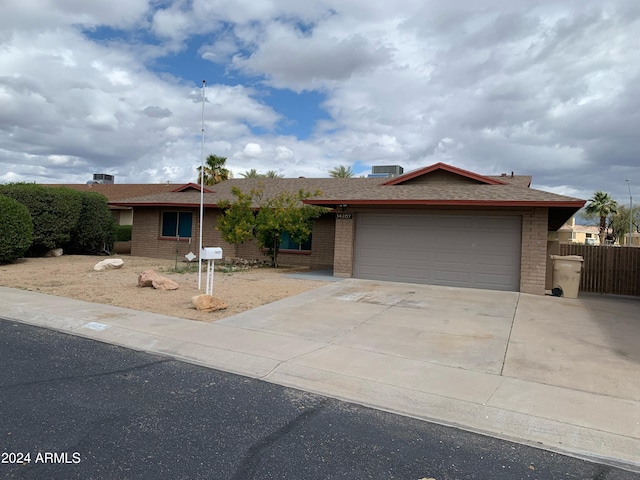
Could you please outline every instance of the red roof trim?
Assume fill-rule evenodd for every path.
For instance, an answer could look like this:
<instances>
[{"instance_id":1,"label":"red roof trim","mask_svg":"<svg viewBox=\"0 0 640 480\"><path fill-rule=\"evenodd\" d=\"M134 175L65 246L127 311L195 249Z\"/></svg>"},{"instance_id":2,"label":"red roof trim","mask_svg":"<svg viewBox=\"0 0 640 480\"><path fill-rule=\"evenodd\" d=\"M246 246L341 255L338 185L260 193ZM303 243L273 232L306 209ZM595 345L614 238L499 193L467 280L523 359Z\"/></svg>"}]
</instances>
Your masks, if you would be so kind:
<instances>
[{"instance_id":1,"label":"red roof trim","mask_svg":"<svg viewBox=\"0 0 640 480\"><path fill-rule=\"evenodd\" d=\"M148 202L128 203L112 202L108 202L109 205L119 206L138 207L178 207L199 208L200 204L190 203L166 202ZM218 208L218 203L213 204L209 203L202 206L209 208L213 207Z\"/></svg>"},{"instance_id":2,"label":"red roof trim","mask_svg":"<svg viewBox=\"0 0 640 480\"><path fill-rule=\"evenodd\" d=\"M538 200L534 201L516 200L402 200L398 199L380 200L337 200L305 199L302 203L313 205L371 205L425 205L444 206L448 205L455 206L491 206L508 207L506 206L518 207L522 206L529 207L576 207L581 208L586 202L581 200L577 201L544 201Z\"/></svg>"},{"instance_id":3,"label":"red roof trim","mask_svg":"<svg viewBox=\"0 0 640 480\"><path fill-rule=\"evenodd\" d=\"M201 187L200 185L190 182L190 183L185 184L173 190L171 190L171 193L176 192L181 192L190 189L194 189L198 191L201 191ZM214 193L214 191L204 187L202 191L206 193Z\"/></svg>"},{"instance_id":4,"label":"red roof trim","mask_svg":"<svg viewBox=\"0 0 640 480\"><path fill-rule=\"evenodd\" d=\"M573 207L581 208L587 202L582 200L574 201L546 201L538 200L534 201L514 200L404 200L400 199L378 200L337 200L307 199L302 202L311 205L413 205L452 206L486 206L509 207ZM175 207L198 208L200 204L188 203L156 202L132 203L109 202L109 205L135 207ZM207 208L219 208L218 204L207 203L203 206Z\"/></svg>"},{"instance_id":5,"label":"red roof trim","mask_svg":"<svg viewBox=\"0 0 640 480\"><path fill-rule=\"evenodd\" d=\"M465 170L440 162L439 162L430 166L419 169L391 179L381 184L384 185L398 185L412 179L429 173L438 170L442 170L487 184L494 185L506 185L507 183L494 179L493 179Z\"/></svg>"}]
</instances>

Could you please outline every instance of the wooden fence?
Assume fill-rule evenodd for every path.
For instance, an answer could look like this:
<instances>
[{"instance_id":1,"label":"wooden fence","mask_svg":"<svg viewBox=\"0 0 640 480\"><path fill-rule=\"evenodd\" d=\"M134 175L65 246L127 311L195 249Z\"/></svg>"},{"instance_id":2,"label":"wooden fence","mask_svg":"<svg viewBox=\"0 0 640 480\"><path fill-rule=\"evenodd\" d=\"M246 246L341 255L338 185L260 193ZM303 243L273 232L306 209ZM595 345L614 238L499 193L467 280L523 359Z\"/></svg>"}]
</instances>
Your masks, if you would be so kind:
<instances>
[{"instance_id":1,"label":"wooden fence","mask_svg":"<svg viewBox=\"0 0 640 480\"><path fill-rule=\"evenodd\" d=\"M608 294L615 294L640 296L640 248L632 247L578 245L580 244L559 244L559 255L578 255L584 258L583 268L580 285L580 291Z\"/></svg>"}]
</instances>

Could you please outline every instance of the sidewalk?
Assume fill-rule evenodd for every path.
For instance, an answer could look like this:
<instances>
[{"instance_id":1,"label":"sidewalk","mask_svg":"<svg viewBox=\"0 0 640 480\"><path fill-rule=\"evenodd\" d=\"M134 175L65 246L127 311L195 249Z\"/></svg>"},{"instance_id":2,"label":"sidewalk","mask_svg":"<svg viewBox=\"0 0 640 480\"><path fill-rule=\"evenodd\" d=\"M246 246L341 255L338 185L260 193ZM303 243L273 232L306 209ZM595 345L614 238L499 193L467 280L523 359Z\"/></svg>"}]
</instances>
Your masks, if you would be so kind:
<instances>
[{"instance_id":1,"label":"sidewalk","mask_svg":"<svg viewBox=\"0 0 640 480\"><path fill-rule=\"evenodd\" d=\"M370 302L335 298L336 292L360 285L353 280L329 285L210 324L14 289L0 287L1 317L151 353L166 355L182 360L430 421L458 427L640 472L640 389L637 372L622 385L588 385L583 389L568 385L577 378L575 374L556 375L548 366L536 370L523 353L531 349L526 342L535 324L531 318L549 298L507 292L505 298L513 301L515 315L512 328L498 332L498 326L510 317L509 306L496 301L497 312L484 312L495 332L483 341L488 345L506 344L498 369L494 362L468 368L462 362L458 366L423 360L420 350L411 355L396 354L370 321L373 317L379 322L399 319L410 336L420 335L408 327L400 314L409 308L434 308L418 301L419 296L401 301L393 289ZM295 318L301 330L291 331L291 318ZM565 305L568 311L575 310L576 303L550 304ZM626 307L636 312L637 303ZM326 314L334 303L334 314Z\"/></svg>"}]
</instances>

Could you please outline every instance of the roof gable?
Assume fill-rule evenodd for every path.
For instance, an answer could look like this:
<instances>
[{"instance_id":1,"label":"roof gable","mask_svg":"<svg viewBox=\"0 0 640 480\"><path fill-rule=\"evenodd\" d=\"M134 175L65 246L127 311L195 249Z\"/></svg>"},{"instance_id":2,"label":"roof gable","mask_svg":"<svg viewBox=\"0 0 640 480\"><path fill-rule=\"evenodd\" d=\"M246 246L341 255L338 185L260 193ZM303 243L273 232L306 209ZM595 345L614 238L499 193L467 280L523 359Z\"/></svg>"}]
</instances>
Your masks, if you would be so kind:
<instances>
[{"instance_id":1,"label":"roof gable","mask_svg":"<svg viewBox=\"0 0 640 480\"><path fill-rule=\"evenodd\" d=\"M171 191L174 192L181 192L185 191L194 190L200 192L201 190L201 186L197 184L193 183L187 183ZM214 193L212 192L214 191L203 186L202 191L206 193Z\"/></svg>"},{"instance_id":2,"label":"roof gable","mask_svg":"<svg viewBox=\"0 0 640 480\"><path fill-rule=\"evenodd\" d=\"M497 185L505 185L506 183L496 179L481 175L440 162L429 166L409 172L405 174L391 179L381 185L439 184L450 184L459 183L474 184Z\"/></svg>"}]
</instances>

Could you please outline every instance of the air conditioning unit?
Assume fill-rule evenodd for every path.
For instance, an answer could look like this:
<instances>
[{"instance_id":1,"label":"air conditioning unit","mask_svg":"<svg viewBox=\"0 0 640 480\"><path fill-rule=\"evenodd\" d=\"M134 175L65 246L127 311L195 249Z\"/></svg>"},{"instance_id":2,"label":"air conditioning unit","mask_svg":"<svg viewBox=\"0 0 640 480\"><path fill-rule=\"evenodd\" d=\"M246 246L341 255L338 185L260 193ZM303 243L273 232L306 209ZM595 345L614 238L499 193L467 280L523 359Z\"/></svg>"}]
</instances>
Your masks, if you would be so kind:
<instances>
[{"instance_id":1,"label":"air conditioning unit","mask_svg":"<svg viewBox=\"0 0 640 480\"><path fill-rule=\"evenodd\" d=\"M372 174L376 176L381 176L385 174L388 178L392 178L403 174L404 170L402 166L396 165L392 165L388 166L372 166Z\"/></svg>"},{"instance_id":2,"label":"air conditioning unit","mask_svg":"<svg viewBox=\"0 0 640 480\"><path fill-rule=\"evenodd\" d=\"M91 183L108 184L114 184L114 177L113 175L105 174L93 174L93 182Z\"/></svg>"}]
</instances>

